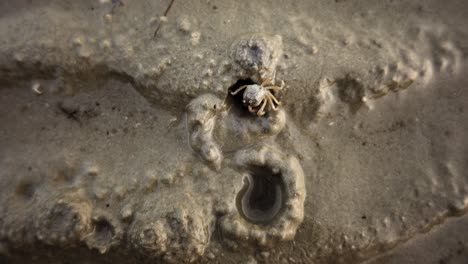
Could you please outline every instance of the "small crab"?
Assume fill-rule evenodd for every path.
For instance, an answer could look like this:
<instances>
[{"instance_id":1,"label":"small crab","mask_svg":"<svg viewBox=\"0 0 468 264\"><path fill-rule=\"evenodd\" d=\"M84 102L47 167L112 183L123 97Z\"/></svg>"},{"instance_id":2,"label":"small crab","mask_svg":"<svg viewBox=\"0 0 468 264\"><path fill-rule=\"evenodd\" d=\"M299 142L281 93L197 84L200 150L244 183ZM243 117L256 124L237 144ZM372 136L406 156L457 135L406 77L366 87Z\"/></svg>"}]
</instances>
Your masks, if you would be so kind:
<instances>
[{"instance_id":1,"label":"small crab","mask_svg":"<svg viewBox=\"0 0 468 264\"><path fill-rule=\"evenodd\" d=\"M272 93L271 90L281 90L285 84L283 80L281 86L276 86L272 85L271 80L264 80L259 86L258 84L244 85L240 87L236 90L230 93L231 95L235 95L244 89L243 98L243 102L248 108L249 112L255 113L259 116L263 116L265 113L265 108L268 104L270 109L277 112L278 108L277 107L281 104Z\"/></svg>"}]
</instances>

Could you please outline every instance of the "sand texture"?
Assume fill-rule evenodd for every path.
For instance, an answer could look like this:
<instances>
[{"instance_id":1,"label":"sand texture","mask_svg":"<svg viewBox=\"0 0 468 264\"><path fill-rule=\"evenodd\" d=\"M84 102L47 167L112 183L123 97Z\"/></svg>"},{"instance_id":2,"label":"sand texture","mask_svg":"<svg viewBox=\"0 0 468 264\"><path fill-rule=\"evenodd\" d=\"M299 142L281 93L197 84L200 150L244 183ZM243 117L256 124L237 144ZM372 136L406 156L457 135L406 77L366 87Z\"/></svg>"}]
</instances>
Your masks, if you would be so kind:
<instances>
[{"instance_id":1,"label":"sand texture","mask_svg":"<svg viewBox=\"0 0 468 264\"><path fill-rule=\"evenodd\" d=\"M350 1L153 0L14 1L0 1L0 263L455 263L468 263L468 191L468 73L466 64L468 51L468 3L461 0L395 1Z\"/></svg>"}]
</instances>

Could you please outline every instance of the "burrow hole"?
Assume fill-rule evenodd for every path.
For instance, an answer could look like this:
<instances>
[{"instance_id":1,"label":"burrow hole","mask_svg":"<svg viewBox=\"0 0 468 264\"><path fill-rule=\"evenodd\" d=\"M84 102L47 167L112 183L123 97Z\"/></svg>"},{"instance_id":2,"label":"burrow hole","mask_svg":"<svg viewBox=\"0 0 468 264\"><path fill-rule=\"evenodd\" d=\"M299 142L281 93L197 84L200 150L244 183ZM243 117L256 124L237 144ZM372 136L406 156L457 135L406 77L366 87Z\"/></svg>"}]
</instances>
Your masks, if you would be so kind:
<instances>
[{"instance_id":1,"label":"burrow hole","mask_svg":"<svg viewBox=\"0 0 468 264\"><path fill-rule=\"evenodd\" d=\"M282 180L281 173L274 173L272 169L268 167L261 167L255 166L250 168L248 173L244 179L244 186L237 195L236 199L236 203L239 213L248 221L257 224L270 224L282 210L286 199L285 194L284 184Z\"/></svg>"},{"instance_id":2,"label":"burrow hole","mask_svg":"<svg viewBox=\"0 0 468 264\"><path fill-rule=\"evenodd\" d=\"M57 204L53 209L50 216L49 228L55 232L61 232L65 231L74 230L80 225L81 217L80 213L72 205L62 204Z\"/></svg>"},{"instance_id":3,"label":"burrow hole","mask_svg":"<svg viewBox=\"0 0 468 264\"><path fill-rule=\"evenodd\" d=\"M16 193L20 196L27 200L32 199L36 191L37 183L33 181L23 180L17 185L16 189Z\"/></svg>"},{"instance_id":4,"label":"burrow hole","mask_svg":"<svg viewBox=\"0 0 468 264\"><path fill-rule=\"evenodd\" d=\"M248 111L247 105L246 107L243 103L243 91L240 92L235 95L230 95L232 94L230 93L235 91L242 86L247 85L256 84L255 82L250 79L239 79L236 83L229 87L227 96L226 103L231 110L231 111L235 111L239 116L244 117L256 117Z\"/></svg>"},{"instance_id":5,"label":"burrow hole","mask_svg":"<svg viewBox=\"0 0 468 264\"><path fill-rule=\"evenodd\" d=\"M96 240L102 243L106 243L110 242L113 238L115 234L115 229L114 227L107 219L103 218L99 218L94 222L95 232L94 231Z\"/></svg>"}]
</instances>

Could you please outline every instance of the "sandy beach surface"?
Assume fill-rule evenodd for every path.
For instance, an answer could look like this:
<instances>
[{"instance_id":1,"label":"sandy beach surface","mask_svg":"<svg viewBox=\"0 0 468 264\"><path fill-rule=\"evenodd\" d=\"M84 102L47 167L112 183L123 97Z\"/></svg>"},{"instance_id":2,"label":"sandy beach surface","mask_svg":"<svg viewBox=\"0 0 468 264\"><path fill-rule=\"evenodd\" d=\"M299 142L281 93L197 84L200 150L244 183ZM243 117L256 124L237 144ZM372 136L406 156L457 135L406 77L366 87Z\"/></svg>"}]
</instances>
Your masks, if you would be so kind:
<instances>
[{"instance_id":1,"label":"sandy beach surface","mask_svg":"<svg viewBox=\"0 0 468 264\"><path fill-rule=\"evenodd\" d=\"M468 89L468 2L460 0L439 1L381 0L292 1L162 0L5 1L0 1L0 263L406 263L468 263Z\"/></svg>"}]
</instances>

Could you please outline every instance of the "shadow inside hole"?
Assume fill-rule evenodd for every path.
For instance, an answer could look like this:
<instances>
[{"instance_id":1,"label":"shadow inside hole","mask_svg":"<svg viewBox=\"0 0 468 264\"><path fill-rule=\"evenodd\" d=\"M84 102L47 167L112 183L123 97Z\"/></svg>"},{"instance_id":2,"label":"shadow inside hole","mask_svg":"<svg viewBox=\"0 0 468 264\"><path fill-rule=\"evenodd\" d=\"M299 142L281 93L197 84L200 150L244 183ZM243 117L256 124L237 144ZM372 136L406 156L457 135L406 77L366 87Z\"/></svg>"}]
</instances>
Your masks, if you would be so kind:
<instances>
[{"instance_id":1,"label":"shadow inside hole","mask_svg":"<svg viewBox=\"0 0 468 264\"><path fill-rule=\"evenodd\" d=\"M336 82L338 89L338 96L340 100L349 105L350 110L355 114L364 104L362 99L365 95L365 88L362 82L357 79L350 76L351 75L347 75L343 78L337 79Z\"/></svg>"},{"instance_id":2,"label":"shadow inside hole","mask_svg":"<svg viewBox=\"0 0 468 264\"><path fill-rule=\"evenodd\" d=\"M250 79L240 79L233 85L228 89L228 94L226 99L226 103L230 109L231 111L235 111L240 117L254 117L256 116L249 112L247 107L243 102L243 98L244 90L241 91L235 95L232 95L231 92L233 92L240 88L241 86L255 84L257 84Z\"/></svg>"},{"instance_id":3,"label":"shadow inside hole","mask_svg":"<svg viewBox=\"0 0 468 264\"><path fill-rule=\"evenodd\" d=\"M34 195L36 190L37 184L37 183L30 181L21 181L16 188L16 193L20 196L27 200L33 198Z\"/></svg>"},{"instance_id":4,"label":"shadow inside hole","mask_svg":"<svg viewBox=\"0 0 468 264\"><path fill-rule=\"evenodd\" d=\"M102 243L106 243L112 240L115 234L115 229L114 227L108 220L104 219L98 219L98 220L94 222L95 232L94 231L96 240Z\"/></svg>"},{"instance_id":5,"label":"shadow inside hole","mask_svg":"<svg viewBox=\"0 0 468 264\"><path fill-rule=\"evenodd\" d=\"M80 225L82 217L78 211L72 205L68 204L57 204L53 209L48 219L49 223L49 227L56 232L60 232L64 230L68 231L69 230L76 230Z\"/></svg>"},{"instance_id":6,"label":"shadow inside hole","mask_svg":"<svg viewBox=\"0 0 468 264\"><path fill-rule=\"evenodd\" d=\"M243 218L252 223L265 225L271 223L282 210L283 209L284 201L286 200L284 186L280 173L274 173L269 167L256 167L251 168L248 175L244 179L244 186L237 195L236 199L236 203L238 210Z\"/></svg>"}]
</instances>

